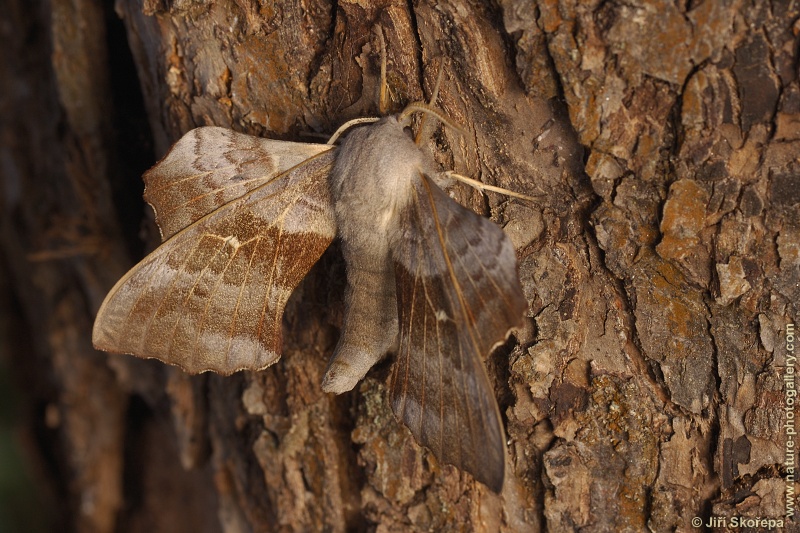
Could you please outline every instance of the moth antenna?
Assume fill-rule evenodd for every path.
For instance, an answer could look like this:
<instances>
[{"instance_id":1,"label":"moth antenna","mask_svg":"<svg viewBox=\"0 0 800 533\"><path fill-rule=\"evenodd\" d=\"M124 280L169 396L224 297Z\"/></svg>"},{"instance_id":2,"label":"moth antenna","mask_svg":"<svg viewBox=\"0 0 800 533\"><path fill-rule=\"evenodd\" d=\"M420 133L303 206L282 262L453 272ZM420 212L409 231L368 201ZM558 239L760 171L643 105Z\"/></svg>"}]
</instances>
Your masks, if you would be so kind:
<instances>
[{"instance_id":1,"label":"moth antenna","mask_svg":"<svg viewBox=\"0 0 800 533\"><path fill-rule=\"evenodd\" d=\"M440 69L437 75L437 79L433 90L429 104L433 108L437 99L443 77L444 71L443 65L440 65Z\"/></svg>"},{"instance_id":2,"label":"moth antenna","mask_svg":"<svg viewBox=\"0 0 800 533\"><path fill-rule=\"evenodd\" d=\"M450 128L456 131L463 136L466 133L463 128L448 119L437 109L424 102L412 102L400 113L398 120L401 122L405 121L410 115L416 112L427 113L433 116Z\"/></svg>"},{"instance_id":3,"label":"moth antenna","mask_svg":"<svg viewBox=\"0 0 800 533\"><path fill-rule=\"evenodd\" d=\"M535 197L530 196L499 187L489 185L463 175L458 174L452 171L446 171L444 174L448 177L458 180L482 192L487 190L499 193L508 196L530 201L536 201Z\"/></svg>"},{"instance_id":4,"label":"moth antenna","mask_svg":"<svg viewBox=\"0 0 800 533\"><path fill-rule=\"evenodd\" d=\"M377 32L380 45L380 57L381 61L380 66L380 82L379 105L379 110L381 115L385 114L388 106L387 101L387 61L386 46L382 26L377 25Z\"/></svg>"},{"instance_id":5,"label":"moth antenna","mask_svg":"<svg viewBox=\"0 0 800 533\"><path fill-rule=\"evenodd\" d=\"M443 66L440 65L439 74L438 72L437 78L430 100L428 104L431 108L434 108L437 97L438 99L438 94L443 76ZM415 138L415 144L419 145L420 144L426 118L426 114L423 114L417 134Z\"/></svg>"},{"instance_id":6,"label":"moth antenna","mask_svg":"<svg viewBox=\"0 0 800 533\"><path fill-rule=\"evenodd\" d=\"M329 139L326 144L331 145L335 143L344 131L356 125L366 123L371 123L379 121L381 119L378 117L364 117L353 119L348 121L342 125L334 132Z\"/></svg>"}]
</instances>

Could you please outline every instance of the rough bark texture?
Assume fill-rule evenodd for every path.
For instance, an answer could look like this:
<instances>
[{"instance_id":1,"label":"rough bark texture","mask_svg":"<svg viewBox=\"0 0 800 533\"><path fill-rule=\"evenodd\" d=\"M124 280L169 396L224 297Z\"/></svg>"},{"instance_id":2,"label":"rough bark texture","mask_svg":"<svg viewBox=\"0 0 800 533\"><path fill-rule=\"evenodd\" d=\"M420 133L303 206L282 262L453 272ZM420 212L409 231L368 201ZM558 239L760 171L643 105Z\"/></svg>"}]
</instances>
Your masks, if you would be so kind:
<instances>
[{"instance_id":1,"label":"rough bark texture","mask_svg":"<svg viewBox=\"0 0 800 533\"><path fill-rule=\"evenodd\" d=\"M0 193L3 361L24 393L22 435L40 476L55 500L54 529L87 532L204 531L690 531L692 517L785 517L784 382L786 325L796 320L800 295L800 162L799 5L788 1L499 1L493 5L465 0L434 2L296 0L274 4L252 0L117 0L114 10L98 0L8 1L0 25ZM142 203L140 174L189 128L211 124L272 138L304 140L312 133L330 133L348 118L377 114L379 24L385 33L392 111L429 96L439 70L445 73L438 106L467 133L438 128L429 144L443 167L537 197L537 202L520 202L455 187L455 198L504 226L515 244L530 310L528 326L487 361L510 441L508 479L499 497L452 468L440 465L394 419L386 398L387 363L373 370L354 392L331 398L318 387L338 334L344 271L335 246L312 271L287 309L283 359L265 372L191 377L159 363L94 352L89 341L92 318L109 287L158 240L151 216Z\"/></svg>"}]
</instances>

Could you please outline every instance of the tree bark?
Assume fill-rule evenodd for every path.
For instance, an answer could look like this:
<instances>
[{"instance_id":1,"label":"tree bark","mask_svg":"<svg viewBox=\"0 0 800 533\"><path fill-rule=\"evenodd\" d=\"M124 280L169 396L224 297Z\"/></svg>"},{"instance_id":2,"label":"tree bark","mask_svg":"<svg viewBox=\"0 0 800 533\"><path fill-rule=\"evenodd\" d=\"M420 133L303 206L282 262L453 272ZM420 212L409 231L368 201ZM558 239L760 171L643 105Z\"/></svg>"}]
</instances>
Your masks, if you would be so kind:
<instances>
[{"instance_id":1,"label":"tree bark","mask_svg":"<svg viewBox=\"0 0 800 533\"><path fill-rule=\"evenodd\" d=\"M48 515L53 530L110 531L690 531L693 518L731 528L735 516L780 519L787 531L797 526L787 515L791 441L793 366L790 337L800 298L800 102L798 43L800 7L788 2L551 1L433 2L299 0L274 4L249 0L117 0L114 8L96 0L8 1L0 51L0 173L3 207L0 219L3 361L22 394L22 436L53 510ZM318 141L348 119L378 114L380 27L385 37L391 113L431 96L439 71L444 77L436 104L463 132L438 126L426 142L442 167L537 198L531 203L457 186L450 193L461 203L503 225L517 251L529 311L526 325L486 360L509 437L507 480L499 496L452 467L439 464L392 415L385 389L391 361L377 365L354 391L333 398L319 387L341 323L344 266L335 244L296 290L285 317L282 359L264 372L191 376L161 363L95 352L90 344L92 319L109 287L160 240L150 212L142 203L140 175L182 135L196 126L215 125L269 138Z\"/></svg>"}]
</instances>

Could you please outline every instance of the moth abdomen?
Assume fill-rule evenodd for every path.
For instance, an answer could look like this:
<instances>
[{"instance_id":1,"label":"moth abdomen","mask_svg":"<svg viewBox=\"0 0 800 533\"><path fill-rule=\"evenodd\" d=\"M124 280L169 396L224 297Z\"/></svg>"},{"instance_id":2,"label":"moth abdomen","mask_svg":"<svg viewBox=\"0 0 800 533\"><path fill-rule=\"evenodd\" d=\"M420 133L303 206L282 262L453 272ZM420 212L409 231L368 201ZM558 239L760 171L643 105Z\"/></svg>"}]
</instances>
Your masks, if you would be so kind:
<instances>
[{"instance_id":1,"label":"moth abdomen","mask_svg":"<svg viewBox=\"0 0 800 533\"><path fill-rule=\"evenodd\" d=\"M342 241L342 250L347 266L347 286L345 290L345 312L339 341L323 378L322 387L324 391L339 394L352 389L381 358L394 347L397 337L397 307L392 273L388 253L382 254L382 260L365 261L363 256L358 258L359 250L348 249Z\"/></svg>"},{"instance_id":2,"label":"moth abdomen","mask_svg":"<svg viewBox=\"0 0 800 533\"><path fill-rule=\"evenodd\" d=\"M433 162L409 137L396 117L387 117L371 125L354 129L344 140L337 154L337 160L331 175L331 194L347 270L347 286L345 296L345 314L341 337L323 382L323 389L335 392L350 390L376 362L395 346L398 332L398 319L394 268L390 252L390 244L402 230L398 216L400 210L410 201L414 181L424 172L432 172Z\"/></svg>"}]
</instances>

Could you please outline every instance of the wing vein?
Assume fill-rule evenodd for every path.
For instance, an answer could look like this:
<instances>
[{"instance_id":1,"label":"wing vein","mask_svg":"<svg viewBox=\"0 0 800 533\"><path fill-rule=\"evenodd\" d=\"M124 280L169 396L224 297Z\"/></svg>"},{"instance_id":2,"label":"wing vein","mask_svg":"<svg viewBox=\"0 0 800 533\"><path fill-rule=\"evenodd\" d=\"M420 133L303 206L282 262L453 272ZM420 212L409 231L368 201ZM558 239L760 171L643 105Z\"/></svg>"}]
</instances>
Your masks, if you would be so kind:
<instances>
[{"instance_id":1,"label":"wing vein","mask_svg":"<svg viewBox=\"0 0 800 533\"><path fill-rule=\"evenodd\" d=\"M225 274L228 268L232 262L238 251L237 249L228 260L221 272L218 274L217 279L207 299L202 313L199 318L195 343L195 348L191 354L196 358L198 353L203 334L203 330L208 316L211 305L214 301L219 287L223 282ZM226 243L223 240L223 249ZM225 361L227 364L227 357Z\"/></svg>"},{"instance_id":2,"label":"wing vein","mask_svg":"<svg viewBox=\"0 0 800 533\"><path fill-rule=\"evenodd\" d=\"M474 317L465 302L463 292L457 278L448 252L446 246L446 235L442 228L431 189L431 186L427 179L424 175L420 175L427 194L439 244L442 252L448 274L457 298L457 307L460 313L465 320L465 324L476 353L480 354L480 348L475 338L474 325Z\"/></svg>"},{"instance_id":3,"label":"wing vein","mask_svg":"<svg viewBox=\"0 0 800 533\"><path fill-rule=\"evenodd\" d=\"M260 237L257 237L251 253L247 268L242 279L233 312L231 318L231 322L228 335L228 345L225 354L226 354L225 359L229 365L231 349L235 332L235 328L242 299L243 294L251 271L253 262L258 246L261 241Z\"/></svg>"},{"instance_id":4,"label":"wing vein","mask_svg":"<svg viewBox=\"0 0 800 533\"><path fill-rule=\"evenodd\" d=\"M161 291L161 297L155 311L151 313L143 331L140 341L139 350L140 351L144 352L144 345L145 341L149 336L149 334L156 317L172 291L173 287L177 281L178 277L177 273L183 272L189 261L199 247L199 240L191 249L190 253L186 254L186 258L176 270L176 274L172 277L166 290ZM145 295L145 290L140 293L141 297ZM131 311L136 307L134 306ZM130 319L130 314L128 318Z\"/></svg>"},{"instance_id":5,"label":"wing vein","mask_svg":"<svg viewBox=\"0 0 800 533\"><path fill-rule=\"evenodd\" d=\"M224 241L223 243L206 264L201 271L199 275L196 276L191 288L181 304L181 309L185 310L188 303L200 281L208 270L211 263L217 258L224 248ZM170 335L168 344L166 347L165 353L170 354L172 353L172 344L174 340L174 337L181 320L186 318L187 313L178 313ZM198 248L203 239L199 239L197 246Z\"/></svg>"}]
</instances>

